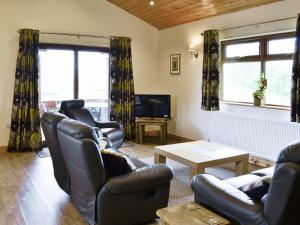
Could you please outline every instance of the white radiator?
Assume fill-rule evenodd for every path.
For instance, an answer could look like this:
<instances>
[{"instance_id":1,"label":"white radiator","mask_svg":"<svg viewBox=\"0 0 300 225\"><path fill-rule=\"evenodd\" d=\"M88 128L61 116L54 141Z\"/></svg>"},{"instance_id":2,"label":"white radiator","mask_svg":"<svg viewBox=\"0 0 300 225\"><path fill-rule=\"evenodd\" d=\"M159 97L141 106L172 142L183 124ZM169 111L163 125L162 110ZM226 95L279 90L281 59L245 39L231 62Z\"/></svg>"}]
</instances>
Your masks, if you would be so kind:
<instances>
[{"instance_id":1,"label":"white radiator","mask_svg":"<svg viewBox=\"0 0 300 225\"><path fill-rule=\"evenodd\" d=\"M209 140L222 143L245 150L256 156L271 160L276 160L278 154L283 147L290 143L300 139L300 125L296 123L292 123L287 121L283 121L265 120L234 115L223 113L210 113L209 118Z\"/></svg>"}]
</instances>

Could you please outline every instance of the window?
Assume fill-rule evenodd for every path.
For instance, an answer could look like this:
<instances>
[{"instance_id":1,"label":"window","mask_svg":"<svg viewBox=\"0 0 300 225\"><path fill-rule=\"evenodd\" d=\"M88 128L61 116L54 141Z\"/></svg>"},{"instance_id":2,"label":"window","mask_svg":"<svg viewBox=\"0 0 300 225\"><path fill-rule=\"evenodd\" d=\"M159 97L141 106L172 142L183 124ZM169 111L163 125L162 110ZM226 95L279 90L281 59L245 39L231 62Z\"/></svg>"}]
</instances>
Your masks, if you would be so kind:
<instances>
[{"instance_id":1,"label":"window","mask_svg":"<svg viewBox=\"0 0 300 225\"><path fill-rule=\"evenodd\" d=\"M292 56L295 42L294 33L290 32L291 33L278 34L233 40L229 40L221 42L222 50L222 91L221 95L223 101L247 103L253 103L253 93L255 90L261 73L264 73L267 79L268 85L265 94L265 105L286 106L290 106L290 91L292 67Z\"/></svg>"},{"instance_id":2,"label":"window","mask_svg":"<svg viewBox=\"0 0 300 225\"><path fill-rule=\"evenodd\" d=\"M88 108L95 119L101 121L108 121L109 75L109 48L90 47L82 46L63 45L41 44L39 53L40 59L40 72L41 94L41 104L44 111L56 111L60 108L60 104L62 100L81 98L85 100L85 106Z\"/></svg>"}]
</instances>

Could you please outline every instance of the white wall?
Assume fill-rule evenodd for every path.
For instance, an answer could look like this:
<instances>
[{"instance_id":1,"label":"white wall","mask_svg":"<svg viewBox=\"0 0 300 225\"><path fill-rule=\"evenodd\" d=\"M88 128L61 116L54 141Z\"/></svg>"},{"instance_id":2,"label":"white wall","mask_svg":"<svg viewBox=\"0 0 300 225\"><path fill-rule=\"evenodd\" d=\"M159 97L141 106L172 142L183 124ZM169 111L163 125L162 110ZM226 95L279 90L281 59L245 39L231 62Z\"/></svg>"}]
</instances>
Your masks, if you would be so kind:
<instances>
[{"instance_id":1,"label":"white wall","mask_svg":"<svg viewBox=\"0 0 300 225\"><path fill-rule=\"evenodd\" d=\"M258 149L253 149L253 145L248 145L240 143L236 140L238 135L249 134L249 127L242 125L249 119L256 119L274 121L282 120L289 124L289 111L268 109L263 109L239 106L221 105L221 112L206 112L201 110L201 97L202 63L203 58L202 53L202 38L200 35L204 30L211 29L220 29L284 18L297 16L300 11L300 7L299 0L287 0L284 1L216 17L194 22L168 29L160 31L160 48L159 69L161 89L160 92L169 93L172 95L172 120L170 123L170 132L180 136L196 139L209 139L222 142L233 146L244 148L254 153L259 154ZM280 31L295 30L296 20L288 20L290 21L281 22L242 29L236 29L221 33L221 38L240 37ZM169 54L181 54L182 64L182 71L180 76L171 76L169 72ZM190 43L199 43L200 55L197 59L192 59L190 53L187 51ZM273 138L265 136L253 141L258 141L256 148L266 148L266 145L271 144ZM274 159L281 147L291 140L298 138L296 135L292 135L280 143L269 158ZM242 117L239 128L235 127L227 121L228 115L234 119ZM269 133L268 128L263 126L253 128L253 132ZM271 134L279 139L285 135L281 129ZM216 122L216 114L219 118ZM267 155L260 154L267 158ZM251 137L244 137L247 138L251 140ZM229 135L235 135L235 137Z\"/></svg>"},{"instance_id":2,"label":"white wall","mask_svg":"<svg viewBox=\"0 0 300 225\"><path fill-rule=\"evenodd\" d=\"M42 31L53 32L75 33L99 35L113 35L128 36L132 38L133 67L135 83L135 88L137 93L151 93L157 90L159 33L157 29L111 4L104 0L17 0L0 0L0 107L1 111L0 116L0 146L5 146L8 142L9 129L6 127L10 120L14 81L14 75L18 45L18 39L17 30L21 28L27 28L38 29ZM108 45L107 41L99 39L81 38L80 42L75 38L69 38L45 35L41 35L41 41L47 41L59 43L98 45Z\"/></svg>"}]
</instances>

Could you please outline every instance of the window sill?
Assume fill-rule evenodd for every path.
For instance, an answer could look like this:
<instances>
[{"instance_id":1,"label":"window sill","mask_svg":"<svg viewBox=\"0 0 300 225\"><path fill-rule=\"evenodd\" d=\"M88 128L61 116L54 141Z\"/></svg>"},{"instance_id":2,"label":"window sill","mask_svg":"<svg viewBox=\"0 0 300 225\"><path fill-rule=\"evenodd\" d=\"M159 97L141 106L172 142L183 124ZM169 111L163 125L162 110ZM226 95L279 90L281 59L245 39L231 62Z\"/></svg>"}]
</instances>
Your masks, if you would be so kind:
<instances>
[{"instance_id":1,"label":"window sill","mask_svg":"<svg viewBox=\"0 0 300 225\"><path fill-rule=\"evenodd\" d=\"M291 107L285 106L268 105L256 106L251 103L234 102L228 101L220 101L221 104L225 104L232 105L248 107L260 108L267 109L284 110L289 111Z\"/></svg>"}]
</instances>

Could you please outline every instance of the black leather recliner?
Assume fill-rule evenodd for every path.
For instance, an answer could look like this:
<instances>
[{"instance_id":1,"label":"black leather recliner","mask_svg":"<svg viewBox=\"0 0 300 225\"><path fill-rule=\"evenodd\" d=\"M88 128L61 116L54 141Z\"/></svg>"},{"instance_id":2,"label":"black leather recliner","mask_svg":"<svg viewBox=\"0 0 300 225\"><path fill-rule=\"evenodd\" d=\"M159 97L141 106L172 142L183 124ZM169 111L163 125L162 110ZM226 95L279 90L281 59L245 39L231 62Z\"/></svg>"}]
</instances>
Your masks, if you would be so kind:
<instances>
[{"instance_id":1,"label":"black leather recliner","mask_svg":"<svg viewBox=\"0 0 300 225\"><path fill-rule=\"evenodd\" d=\"M63 156L65 160L67 169L70 175L71 195L71 200L89 224L108 225L132 225L144 223L152 220L156 218L156 210L167 206L169 196L170 182L173 176L172 170L164 164L148 165L136 159L130 158L138 169L128 174L110 178L106 177L105 170L101 155L99 152L99 147L94 129L86 124L72 119L63 119L58 123L57 128L58 137Z\"/></svg>"},{"instance_id":2,"label":"black leather recliner","mask_svg":"<svg viewBox=\"0 0 300 225\"><path fill-rule=\"evenodd\" d=\"M50 154L52 161L53 168L54 172L54 176L57 182L61 189L65 191L68 195L70 192L70 179L66 166L65 161L62 155L62 154L58 140L57 131L57 126L58 122L62 120L68 118L64 115L59 113L53 112L55 113L51 113L45 112L47 113L44 113L41 119L41 123L42 127Z\"/></svg>"},{"instance_id":3,"label":"black leather recliner","mask_svg":"<svg viewBox=\"0 0 300 225\"><path fill-rule=\"evenodd\" d=\"M122 145L124 141L124 133L122 124L113 121L105 122L99 122L95 121L89 110L86 108L84 108L84 100L80 99L73 99L75 100L70 100L62 101L60 109L60 112L64 114L70 118L73 119L80 121L92 127L96 127L99 128L98 133L98 134L102 135L107 138L108 142L108 146L115 148L120 148Z\"/></svg>"},{"instance_id":4,"label":"black leather recliner","mask_svg":"<svg viewBox=\"0 0 300 225\"><path fill-rule=\"evenodd\" d=\"M206 174L202 174L195 176L192 180L192 188L195 193L195 202L202 204L209 208L226 217L235 224L246 225L300 225L300 219L299 209L300 195L300 141L288 146L282 150L278 157L275 168L270 168L262 170L256 171L250 174L222 181L213 176ZM241 191L241 187L246 185L250 188L261 179L264 180L265 175L272 176L270 185L262 195L265 194L260 200L251 198L249 195Z\"/></svg>"}]
</instances>

